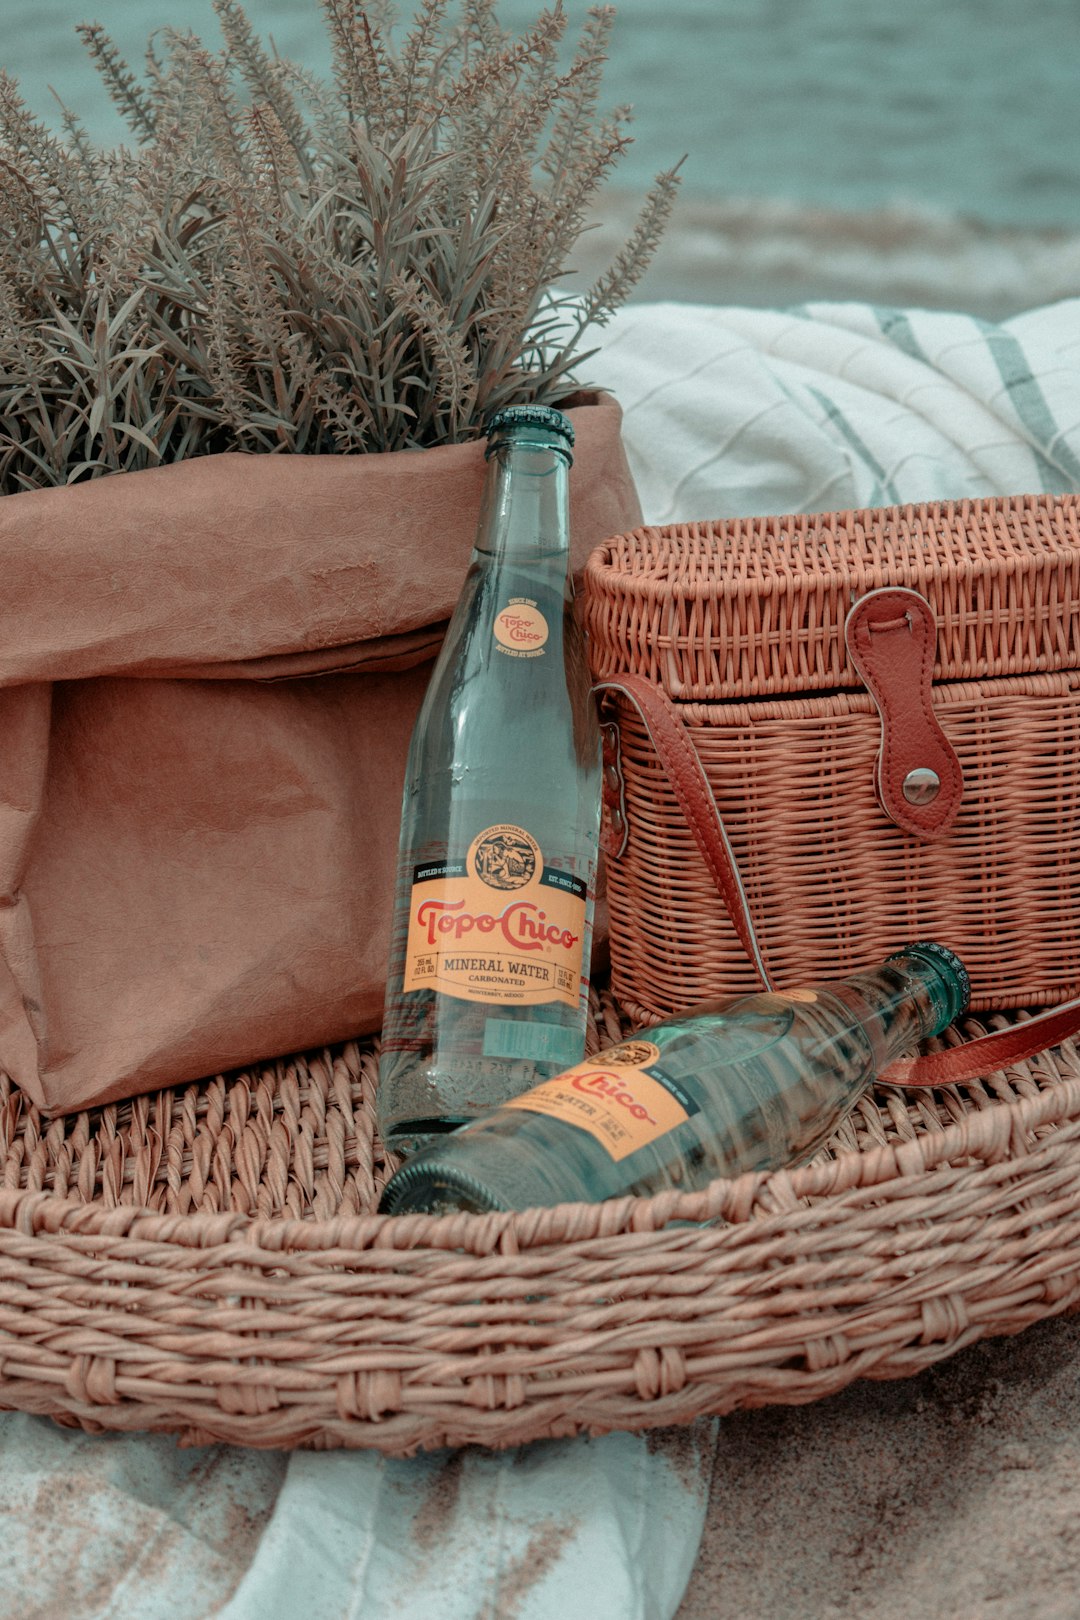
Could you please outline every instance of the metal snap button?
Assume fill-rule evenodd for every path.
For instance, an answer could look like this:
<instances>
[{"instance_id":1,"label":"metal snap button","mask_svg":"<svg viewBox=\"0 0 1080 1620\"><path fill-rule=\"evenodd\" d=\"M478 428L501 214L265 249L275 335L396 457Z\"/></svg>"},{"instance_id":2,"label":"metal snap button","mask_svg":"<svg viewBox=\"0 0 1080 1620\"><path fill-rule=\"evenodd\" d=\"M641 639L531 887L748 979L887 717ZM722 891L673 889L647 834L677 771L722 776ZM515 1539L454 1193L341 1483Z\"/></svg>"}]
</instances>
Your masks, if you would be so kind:
<instances>
[{"instance_id":1,"label":"metal snap button","mask_svg":"<svg viewBox=\"0 0 1080 1620\"><path fill-rule=\"evenodd\" d=\"M932 802L938 794L941 784L938 774L930 768L917 768L908 772L903 781L902 790L906 800L915 805L923 805Z\"/></svg>"}]
</instances>

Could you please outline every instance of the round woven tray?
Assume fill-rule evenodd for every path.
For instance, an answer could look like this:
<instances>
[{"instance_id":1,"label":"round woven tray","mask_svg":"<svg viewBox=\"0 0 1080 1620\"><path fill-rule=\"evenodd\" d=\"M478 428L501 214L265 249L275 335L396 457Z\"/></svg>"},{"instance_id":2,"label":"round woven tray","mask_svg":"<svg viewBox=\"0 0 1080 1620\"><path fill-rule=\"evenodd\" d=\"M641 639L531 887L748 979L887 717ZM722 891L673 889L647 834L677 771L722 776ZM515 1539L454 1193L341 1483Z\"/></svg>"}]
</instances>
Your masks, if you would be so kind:
<instances>
[{"instance_id":1,"label":"round woven tray","mask_svg":"<svg viewBox=\"0 0 1080 1620\"><path fill-rule=\"evenodd\" d=\"M391 1453L472 1441L500 1447L547 1436L666 1425L741 1406L812 1401L859 1379L912 1374L984 1335L1010 1333L1080 1298L1080 1055L1074 1045L978 1083L933 1094L882 1091L866 1099L823 1154L802 1170L716 1182L705 1192L506 1215L390 1218L372 1215L388 1166L374 1132L375 1046L348 1045L48 1123L7 1080L0 1082L0 1404L93 1429L175 1431L185 1443L224 1441L263 1446L372 1446ZM608 991L593 989L589 1050L626 1032ZM964 1025L970 1035L1023 1015Z\"/></svg>"}]
</instances>

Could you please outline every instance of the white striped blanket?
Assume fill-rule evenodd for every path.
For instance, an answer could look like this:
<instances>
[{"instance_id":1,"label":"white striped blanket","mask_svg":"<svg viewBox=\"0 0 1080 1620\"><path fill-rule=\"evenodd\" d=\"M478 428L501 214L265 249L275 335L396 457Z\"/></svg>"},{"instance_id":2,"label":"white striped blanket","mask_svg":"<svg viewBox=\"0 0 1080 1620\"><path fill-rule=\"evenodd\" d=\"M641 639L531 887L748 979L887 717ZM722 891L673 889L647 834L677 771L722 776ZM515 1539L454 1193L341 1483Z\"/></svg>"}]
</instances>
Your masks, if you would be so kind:
<instances>
[{"instance_id":1,"label":"white striped blanket","mask_svg":"<svg viewBox=\"0 0 1080 1620\"><path fill-rule=\"evenodd\" d=\"M958 314L836 304L804 306L784 312L671 304L628 306L613 318L586 370L624 404L624 434L647 521L832 510L991 495L1080 490L1080 300L1069 300L996 325Z\"/></svg>"}]
</instances>

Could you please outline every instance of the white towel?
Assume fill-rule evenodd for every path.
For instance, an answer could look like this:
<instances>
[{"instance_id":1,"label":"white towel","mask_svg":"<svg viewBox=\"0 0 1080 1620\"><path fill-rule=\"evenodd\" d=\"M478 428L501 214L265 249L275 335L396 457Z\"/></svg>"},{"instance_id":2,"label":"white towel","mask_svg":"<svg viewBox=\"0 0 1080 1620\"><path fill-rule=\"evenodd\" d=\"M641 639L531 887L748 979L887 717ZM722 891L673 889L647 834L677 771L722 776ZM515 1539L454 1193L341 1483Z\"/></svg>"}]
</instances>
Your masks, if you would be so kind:
<instances>
[{"instance_id":1,"label":"white towel","mask_svg":"<svg viewBox=\"0 0 1080 1620\"><path fill-rule=\"evenodd\" d=\"M221 1445L182 1451L168 1436L84 1435L41 1419L13 1413L0 1420L0 1615L3 1620L303 1620L614 1620L665 1620L675 1613L690 1576L703 1530L716 1426L710 1420L647 1437L617 1433L595 1440L544 1442L502 1453L473 1447L390 1460L372 1452L267 1453Z\"/></svg>"}]
</instances>

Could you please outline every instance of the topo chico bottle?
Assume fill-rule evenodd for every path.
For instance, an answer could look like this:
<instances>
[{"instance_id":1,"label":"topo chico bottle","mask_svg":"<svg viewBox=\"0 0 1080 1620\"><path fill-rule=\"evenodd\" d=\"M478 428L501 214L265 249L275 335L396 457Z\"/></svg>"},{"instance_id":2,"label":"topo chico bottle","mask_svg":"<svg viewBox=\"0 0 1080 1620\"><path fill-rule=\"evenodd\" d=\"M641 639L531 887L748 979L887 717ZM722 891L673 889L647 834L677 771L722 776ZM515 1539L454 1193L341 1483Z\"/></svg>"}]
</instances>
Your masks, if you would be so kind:
<instances>
[{"instance_id":1,"label":"topo chico bottle","mask_svg":"<svg viewBox=\"0 0 1080 1620\"><path fill-rule=\"evenodd\" d=\"M579 1060L583 1056L600 810L600 739L582 635L574 615L569 559L568 478L574 430L561 411L536 406L503 409L489 423L485 493L470 567L414 729L404 786L395 913L376 1109L383 1141L403 1154Z\"/></svg>"},{"instance_id":2,"label":"topo chico bottle","mask_svg":"<svg viewBox=\"0 0 1080 1620\"><path fill-rule=\"evenodd\" d=\"M650 1027L530 1090L416 1156L388 1182L380 1208L387 1213L506 1210L700 1188L713 1178L801 1163L821 1147L883 1067L921 1040L942 1031L966 1008L969 991L967 974L956 956L937 943L912 944L872 971L786 993L759 993L718 1001Z\"/></svg>"}]
</instances>

